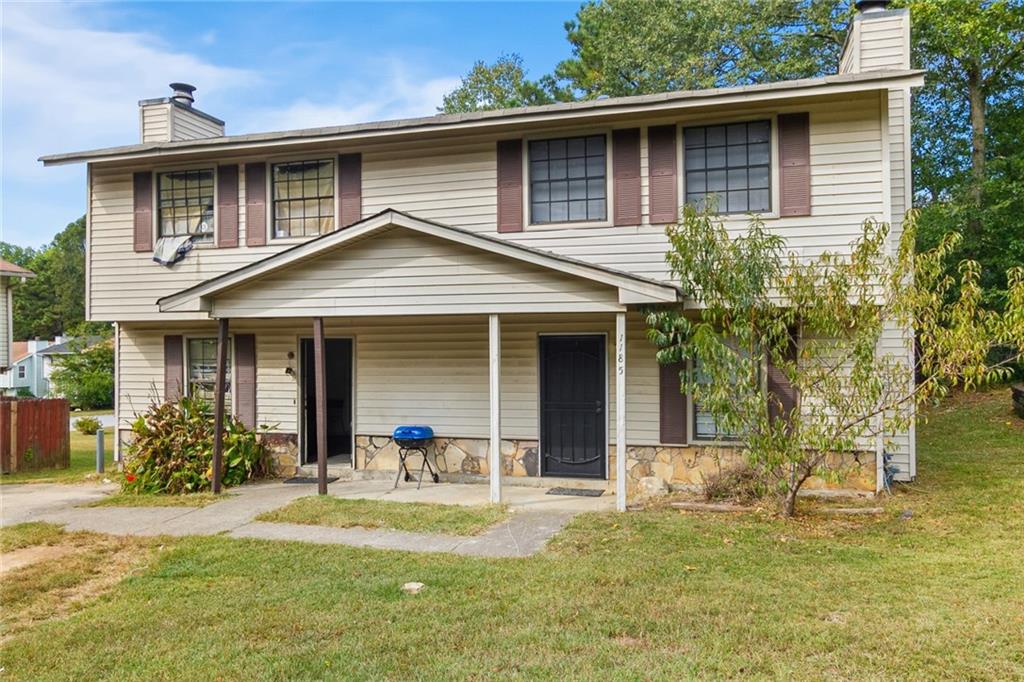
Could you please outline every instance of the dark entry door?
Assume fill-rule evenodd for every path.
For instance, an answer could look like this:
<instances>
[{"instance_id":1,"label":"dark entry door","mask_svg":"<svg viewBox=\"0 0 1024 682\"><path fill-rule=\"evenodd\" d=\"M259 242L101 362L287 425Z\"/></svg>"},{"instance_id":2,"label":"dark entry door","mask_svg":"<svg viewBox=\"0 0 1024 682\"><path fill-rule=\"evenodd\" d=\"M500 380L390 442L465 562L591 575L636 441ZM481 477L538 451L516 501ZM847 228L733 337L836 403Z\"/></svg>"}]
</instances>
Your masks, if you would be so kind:
<instances>
[{"instance_id":1,"label":"dark entry door","mask_svg":"<svg viewBox=\"0 0 1024 682\"><path fill-rule=\"evenodd\" d=\"M540 336L540 424L541 470L543 475L600 478L605 476L606 427L605 342L604 336Z\"/></svg>"},{"instance_id":2,"label":"dark entry door","mask_svg":"<svg viewBox=\"0 0 1024 682\"><path fill-rule=\"evenodd\" d=\"M351 463L352 447L352 339L325 339L326 375L326 412L328 457L339 457L342 461ZM302 369L303 403L303 462L309 464L317 461L315 391L315 376L313 372L313 339L302 339L300 365Z\"/></svg>"}]
</instances>

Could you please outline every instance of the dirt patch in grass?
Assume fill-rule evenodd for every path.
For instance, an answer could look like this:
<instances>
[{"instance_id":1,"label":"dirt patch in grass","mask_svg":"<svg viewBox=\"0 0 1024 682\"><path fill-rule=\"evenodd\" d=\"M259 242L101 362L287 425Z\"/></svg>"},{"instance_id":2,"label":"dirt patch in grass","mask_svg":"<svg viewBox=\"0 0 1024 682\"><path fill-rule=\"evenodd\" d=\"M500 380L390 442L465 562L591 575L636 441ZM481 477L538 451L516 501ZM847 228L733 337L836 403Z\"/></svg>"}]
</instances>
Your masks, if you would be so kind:
<instances>
[{"instance_id":1,"label":"dirt patch in grass","mask_svg":"<svg viewBox=\"0 0 1024 682\"><path fill-rule=\"evenodd\" d=\"M385 528L412 532L433 533L464 536L477 534L507 518L507 510L503 505L466 506L419 503L410 503L313 496L297 499L283 508L259 515L256 520L270 522L316 525L344 528L350 527Z\"/></svg>"},{"instance_id":2,"label":"dirt patch in grass","mask_svg":"<svg viewBox=\"0 0 1024 682\"><path fill-rule=\"evenodd\" d=\"M12 529L23 542L36 541L5 552L0 590L0 603L4 604L0 617L0 643L25 629L46 621L64 618L111 590L124 578L137 573L149 566L160 544L158 540L105 536L88 533L53 533L52 526L44 530L37 528L24 529L14 525ZM47 524L21 524L25 526L51 526Z\"/></svg>"},{"instance_id":3,"label":"dirt patch in grass","mask_svg":"<svg viewBox=\"0 0 1024 682\"><path fill-rule=\"evenodd\" d=\"M82 506L91 507L194 507L198 508L222 501L232 496L228 494L198 493L180 495L157 495L121 493L117 493Z\"/></svg>"}]
</instances>

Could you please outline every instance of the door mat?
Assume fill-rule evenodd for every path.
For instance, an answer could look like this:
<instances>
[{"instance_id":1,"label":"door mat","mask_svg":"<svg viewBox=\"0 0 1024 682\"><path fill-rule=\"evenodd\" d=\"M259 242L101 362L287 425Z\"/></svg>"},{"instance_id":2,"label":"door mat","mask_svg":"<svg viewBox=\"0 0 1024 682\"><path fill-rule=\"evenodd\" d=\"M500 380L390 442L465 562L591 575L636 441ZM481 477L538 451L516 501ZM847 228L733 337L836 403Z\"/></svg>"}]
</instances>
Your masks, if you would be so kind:
<instances>
[{"instance_id":1,"label":"door mat","mask_svg":"<svg viewBox=\"0 0 1024 682\"><path fill-rule=\"evenodd\" d=\"M604 491L603 490L575 488L555 487L547 491L546 494L551 495L579 496L584 497L597 497L602 495Z\"/></svg>"},{"instance_id":2,"label":"door mat","mask_svg":"<svg viewBox=\"0 0 1024 682\"><path fill-rule=\"evenodd\" d=\"M284 483L293 484L313 484L318 483L319 478L311 476L297 476L284 480ZM339 477L327 477L326 481L329 484L339 480Z\"/></svg>"}]
</instances>

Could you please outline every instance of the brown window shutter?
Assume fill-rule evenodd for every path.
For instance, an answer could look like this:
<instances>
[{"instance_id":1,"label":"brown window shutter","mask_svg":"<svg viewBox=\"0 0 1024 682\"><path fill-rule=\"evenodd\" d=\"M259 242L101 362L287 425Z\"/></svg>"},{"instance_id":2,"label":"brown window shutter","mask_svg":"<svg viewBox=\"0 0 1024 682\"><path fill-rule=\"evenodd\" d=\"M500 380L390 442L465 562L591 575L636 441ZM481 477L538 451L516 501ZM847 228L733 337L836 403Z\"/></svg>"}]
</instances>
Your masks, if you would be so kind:
<instances>
[{"instance_id":1,"label":"brown window shutter","mask_svg":"<svg viewBox=\"0 0 1024 682\"><path fill-rule=\"evenodd\" d=\"M217 167L217 216L215 229L217 236L217 246L221 248L238 247L238 205L239 173L237 164Z\"/></svg>"},{"instance_id":2,"label":"brown window shutter","mask_svg":"<svg viewBox=\"0 0 1024 682\"><path fill-rule=\"evenodd\" d=\"M497 227L499 233L519 232L523 230L523 203L522 140L502 140L497 142Z\"/></svg>"},{"instance_id":3,"label":"brown window shutter","mask_svg":"<svg viewBox=\"0 0 1024 682\"><path fill-rule=\"evenodd\" d=\"M153 248L153 215L152 172L134 172L133 184L134 220L133 236L134 252L151 252Z\"/></svg>"},{"instance_id":4,"label":"brown window shutter","mask_svg":"<svg viewBox=\"0 0 1024 682\"><path fill-rule=\"evenodd\" d=\"M183 337L179 335L165 335L164 340L164 367L165 371L164 382L164 401L173 402L178 400L183 392L184 364L184 350Z\"/></svg>"},{"instance_id":5,"label":"brown window shutter","mask_svg":"<svg viewBox=\"0 0 1024 682\"><path fill-rule=\"evenodd\" d=\"M666 365L659 365L660 375L659 385L660 427L660 443L665 444L683 444L687 442L687 416L686 395L681 392L681 373L685 368L685 363L673 363Z\"/></svg>"},{"instance_id":6,"label":"brown window shutter","mask_svg":"<svg viewBox=\"0 0 1024 682\"><path fill-rule=\"evenodd\" d=\"M767 371L767 391L774 399L769 399L769 415L772 420L785 417L788 422L788 416L797 405L798 401L798 394L783 371L769 360ZM798 346L798 331L794 329L790 333L790 341L786 355L786 360L791 362L797 360Z\"/></svg>"},{"instance_id":7,"label":"brown window shutter","mask_svg":"<svg viewBox=\"0 0 1024 682\"><path fill-rule=\"evenodd\" d=\"M614 225L639 225L641 221L640 137L640 129L634 128L613 131L612 135L614 216L613 221Z\"/></svg>"},{"instance_id":8,"label":"brown window shutter","mask_svg":"<svg viewBox=\"0 0 1024 682\"><path fill-rule=\"evenodd\" d=\"M361 220L361 153L340 155L338 160L339 176L339 206L340 218L339 227L346 227Z\"/></svg>"},{"instance_id":9,"label":"brown window shutter","mask_svg":"<svg viewBox=\"0 0 1024 682\"><path fill-rule=\"evenodd\" d=\"M809 113L794 113L792 114L780 114L778 118L780 166L780 216L805 216L811 213Z\"/></svg>"},{"instance_id":10,"label":"brown window shutter","mask_svg":"<svg viewBox=\"0 0 1024 682\"><path fill-rule=\"evenodd\" d=\"M650 222L655 224L664 223L674 223L678 218L676 130L674 125L649 127L648 131L649 185Z\"/></svg>"},{"instance_id":11,"label":"brown window shutter","mask_svg":"<svg viewBox=\"0 0 1024 682\"><path fill-rule=\"evenodd\" d=\"M246 246L262 246L266 244L267 237L266 178L266 165L262 163L250 163L245 166L246 207Z\"/></svg>"},{"instance_id":12,"label":"brown window shutter","mask_svg":"<svg viewBox=\"0 0 1024 682\"><path fill-rule=\"evenodd\" d=\"M234 347L235 373L236 377L234 401L236 416L248 429L256 428L256 359L255 338L254 334L235 334L234 339Z\"/></svg>"}]
</instances>

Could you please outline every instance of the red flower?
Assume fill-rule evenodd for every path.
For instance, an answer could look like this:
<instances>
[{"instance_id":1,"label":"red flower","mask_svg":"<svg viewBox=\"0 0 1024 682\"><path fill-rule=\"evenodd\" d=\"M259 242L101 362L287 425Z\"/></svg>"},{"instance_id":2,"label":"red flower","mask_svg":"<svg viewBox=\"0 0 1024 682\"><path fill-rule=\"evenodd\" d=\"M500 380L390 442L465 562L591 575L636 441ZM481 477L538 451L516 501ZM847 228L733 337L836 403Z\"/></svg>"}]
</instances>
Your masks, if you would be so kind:
<instances>
[{"instance_id":1,"label":"red flower","mask_svg":"<svg viewBox=\"0 0 1024 682\"><path fill-rule=\"evenodd\" d=\"M125 475L125 480L130 483L130 482L134 482L136 479L135 475L129 473Z\"/></svg>"}]
</instances>

